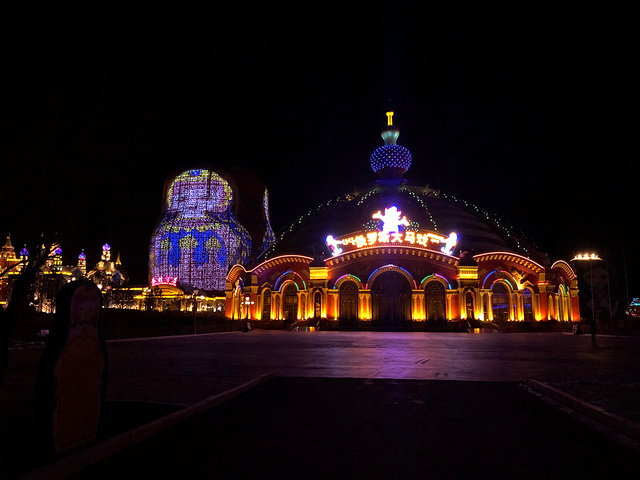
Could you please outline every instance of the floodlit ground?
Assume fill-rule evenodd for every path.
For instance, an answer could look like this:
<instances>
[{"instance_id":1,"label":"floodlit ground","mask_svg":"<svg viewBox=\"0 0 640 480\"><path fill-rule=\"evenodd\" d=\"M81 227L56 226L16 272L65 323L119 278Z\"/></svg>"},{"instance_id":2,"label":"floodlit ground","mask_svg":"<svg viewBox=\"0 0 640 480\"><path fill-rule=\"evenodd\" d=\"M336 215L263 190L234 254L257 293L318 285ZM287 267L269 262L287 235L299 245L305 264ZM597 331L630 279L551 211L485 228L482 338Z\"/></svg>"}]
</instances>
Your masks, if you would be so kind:
<instances>
[{"instance_id":1,"label":"floodlit ground","mask_svg":"<svg viewBox=\"0 0 640 480\"><path fill-rule=\"evenodd\" d=\"M522 456L516 463L543 457L551 450L542 437L567 434L577 429L565 415L548 424L546 417L558 414L549 405L532 407L542 403L517 385L528 378L549 382L619 414L635 420L640 412L636 385L640 385L640 338L599 336L595 346L588 337L557 333L516 334L251 331L109 342L108 414L104 420L103 434L107 436L224 391L267 373L294 378L277 380L231 402L225 409L227 435L235 435L233 442L266 442L270 448L246 447L260 458L249 467L255 474L265 467L269 454L279 461L300 451L304 458L323 458L340 448L350 450L365 464L387 451L390 462L398 460L401 436L386 423L374 428L374 421L397 418L398 429L418 436L414 441L402 440L415 448L422 467L445 476L469 470L442 469L424 456L424 449L445 448L450 458L468 459L478 466L477 452L495 452L499 474L517 474L508 438L513 433L496 431L521 421L527 424L526 448L534 457ZM5 473L22 471L29 460L28 447L35 371L41 350L38 346L11 350L11 362L0 402L2 426L2 449L13 464ZM272 428L270 416L303 431L281 431L287 437L281 448L275 449L276 438L262 438L256 428ZM358 419L353 431L336 444L340 425L350 418ZM219 466L230 475L235 461L247 462L244 452ZM568 456L584 433L565 437ZM219 431L221 418L212 413L207 428L209 432ZM292 468L302 475L313 463L296 462ZM357 474L334 462L329 464L351 478ZM329 430L313 433L327 416ZM472 422L473 429L466 432L462 418ZM533 434L537 421L545 433ZM235 424L247 434L236 436ZM617 449L601 438L605 449ZM451 421L428 426L439 418ZM390 409L397 396L398 412ZM358 443L358 432L368 439ZM578 468L569 462L562 469ZM489 449L497 443L503 449ZM273 409L261 408L265 403Z\"/></svg>"}]
</instances>

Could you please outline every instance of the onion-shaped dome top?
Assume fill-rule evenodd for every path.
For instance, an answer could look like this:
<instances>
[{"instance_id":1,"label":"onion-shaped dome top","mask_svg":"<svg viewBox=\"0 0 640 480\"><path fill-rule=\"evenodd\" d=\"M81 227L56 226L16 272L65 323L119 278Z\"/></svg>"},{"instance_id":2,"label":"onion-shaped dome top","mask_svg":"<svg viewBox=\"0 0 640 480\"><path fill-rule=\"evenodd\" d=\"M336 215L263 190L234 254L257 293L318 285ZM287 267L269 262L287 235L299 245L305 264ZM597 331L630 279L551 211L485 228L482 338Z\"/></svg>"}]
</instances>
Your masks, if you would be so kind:
<instances>
[{"instance_id":1,"label":"onion-shaped dome top","mask_svg":"<svg viewBox=\"0 0 640 480\"><path fill-rule=\"evenodd\" d=\"M80 254L79 253L78 259L81 260L86 260L86 255L84 251L84 248Z\"/></svg>"},{"instance_id":2,"label":"onion-shaped dome top","mask_svg":"<svg viewBox=\"0 0 640 480\"><path fill-rule=\"evenodd\" d=\"M372 170L381 177L388 178L400 178L410 168L412 157L408 149L397 144L397 139L401 131L392 124L392 120L393 112L387 112L388 124L386 128L382 130L381 135L385 142L385 145L378 148L371 154L370 161Z\"/></svg>"}]
</instances>

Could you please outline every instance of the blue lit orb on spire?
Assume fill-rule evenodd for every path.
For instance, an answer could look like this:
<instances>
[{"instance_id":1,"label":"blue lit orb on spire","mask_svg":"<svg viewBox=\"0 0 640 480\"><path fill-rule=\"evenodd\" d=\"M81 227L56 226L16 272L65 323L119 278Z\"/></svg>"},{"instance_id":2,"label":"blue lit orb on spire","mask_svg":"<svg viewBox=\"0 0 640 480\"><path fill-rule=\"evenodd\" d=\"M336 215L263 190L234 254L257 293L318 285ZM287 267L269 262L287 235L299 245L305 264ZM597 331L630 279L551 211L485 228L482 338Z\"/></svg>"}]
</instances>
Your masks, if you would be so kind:
<instances>
[{"instance_id":1,"label":"blue lit orb on spire","mask_svg":"<svg viewBox=\"0 0 640 480\"><path fill-rule=\"evenodd\" d=\"M411 154L408 149L397 144L397 139L401 131L392 124L392 120L393 112L387 112L388 122L388 126L380 133L386 144L378 148L373 152L370 158L371 168L378 176L386 178L399 178L408 170L411 164Z\"/></svg>"}]
</instances>

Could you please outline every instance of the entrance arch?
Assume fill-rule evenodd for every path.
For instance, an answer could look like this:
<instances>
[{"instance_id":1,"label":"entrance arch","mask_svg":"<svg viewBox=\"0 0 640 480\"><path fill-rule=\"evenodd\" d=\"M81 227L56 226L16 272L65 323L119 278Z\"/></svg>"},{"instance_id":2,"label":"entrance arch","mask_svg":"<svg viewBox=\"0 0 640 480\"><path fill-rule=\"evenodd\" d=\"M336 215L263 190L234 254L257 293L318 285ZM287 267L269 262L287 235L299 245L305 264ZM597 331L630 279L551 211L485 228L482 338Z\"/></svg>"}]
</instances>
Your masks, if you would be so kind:
<instances>
[{"instance_id":1,"label":"entrance arch","mask_svg":"<svg viewBox=\"0 0 640 480\"><path fill-rule=\"evenodd\" d=\"M427 283L425 290L425 295L426 317L428 321L440 321L445 320L446 314L446 293L445 288L439 281L431 281Z\"/></svg>"},{"instance_id":2,"label":"entrance arch","mask_svg":"<svg viewBox=\"0 0 640 480\"><path fill-rule=\"evenodd\" d=\"M358 286L352 281L345 281L340 286L339 292L340 304L340 310L339 315L342 320L356 320L358 315Z\"/></svg>"},{"instance_id":3,"label":"entrance arch","mask_svg":"<svg viewBox=\"0 0 640 480\"><path fill-rule=\"evenodd\" d=\"M510 318L510 295L508 287L501 282L497 282L492 285L491 289L493 293L492 297L493 311L493 320L499 322L507 322Z\"/></svg>"},{"instance_id":4,"label":"entrance arch","mask_svg":"<svg viewBox=\"0 0 640 480\"><path fill-rule=\"evenodd\" d=\"M412 291L411 286L405 276L395 271L388 271L382 273L375 278L371 287L372 309L372 320L378 322L382 325L390 327L396 327L402 322L411 320L411 297Z\"/></svg>"},{"instance_id":5,"label":"entrance arch","mask_svg":"<svg viewBox=\"0 0 640 480\"><path fill-rule=\"evenodd\" d=\"M298 304L298 291L297 286L293 283L289 283L285 288L283 294L283 320L292 322L297 320Z\"/></svg>"},{"instance_id":6,"label":"entrance arch","mask_svg":"<svg viewBox=\"0 0 640 480\"><path fill-rule=\"evenodd\" d=\"M271 289L264 289L262 295L263 302L262 315L261 320L271 320Z\"/></svg>"}]
</instances>

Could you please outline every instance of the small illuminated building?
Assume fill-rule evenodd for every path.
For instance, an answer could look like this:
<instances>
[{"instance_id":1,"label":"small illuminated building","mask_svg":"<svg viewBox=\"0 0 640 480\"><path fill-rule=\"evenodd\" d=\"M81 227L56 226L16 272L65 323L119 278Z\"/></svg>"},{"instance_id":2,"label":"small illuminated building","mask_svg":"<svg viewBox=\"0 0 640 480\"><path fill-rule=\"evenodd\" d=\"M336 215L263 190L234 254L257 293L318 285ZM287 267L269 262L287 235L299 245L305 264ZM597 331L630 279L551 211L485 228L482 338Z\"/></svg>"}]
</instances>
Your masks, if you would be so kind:
<instances>
[{"instance_id":1,"label":"small illuminated building","mask_svg":"<svg viewBox=\"0 0 640 480\"><path fill-rule=\"evenodd\" d=\"M123 286L128 280L127 276L122 267L119 253L115 261L111 260L111 246L106 242L102 247L101 259L96 264L85 276L92 281L102 290L110 288ZM86 272L86 256L83 251L78 257L77 276L81 278L83 272Z\"/></svg>"},{"instance_id":2,"label":"small illuminated building","mask_svg":"<svg viewBox=\"0 0 640 480\"><path fill-rule=\"evenodd\" d=\"M429 187L412 184L403 177L412 162L410 151L396 143L400 131L392 122L393 112L388 112L388 126L381 133L386 144L371 154L371 167L378 177L375 182L332 200L297 219L268 252L265 261L251 269L237 264L230 269L226 284L226 317L259 321L325 319L347 326L395 328L435 325L445 322L477 320L497 322L558 320L562 322L579 321L578 291L576 274L567 262L560 260L553 263L527 240L481 208Z\"/></svg>"},{"instance_id":3,"label":"small illuminated building","mask_svg":"<svg viewBox=\"0 0 640 480\"><path fill-rule=\"evenodd\" d=\"M19 273L22 267L24 258L24 251L22 251L20 257L16 255L15 250L11 242L11 237L8 233L5 243L0 250L0 306L6 306L9 300L11 292L11 277Z\"/></svg>"}]
</instances>

